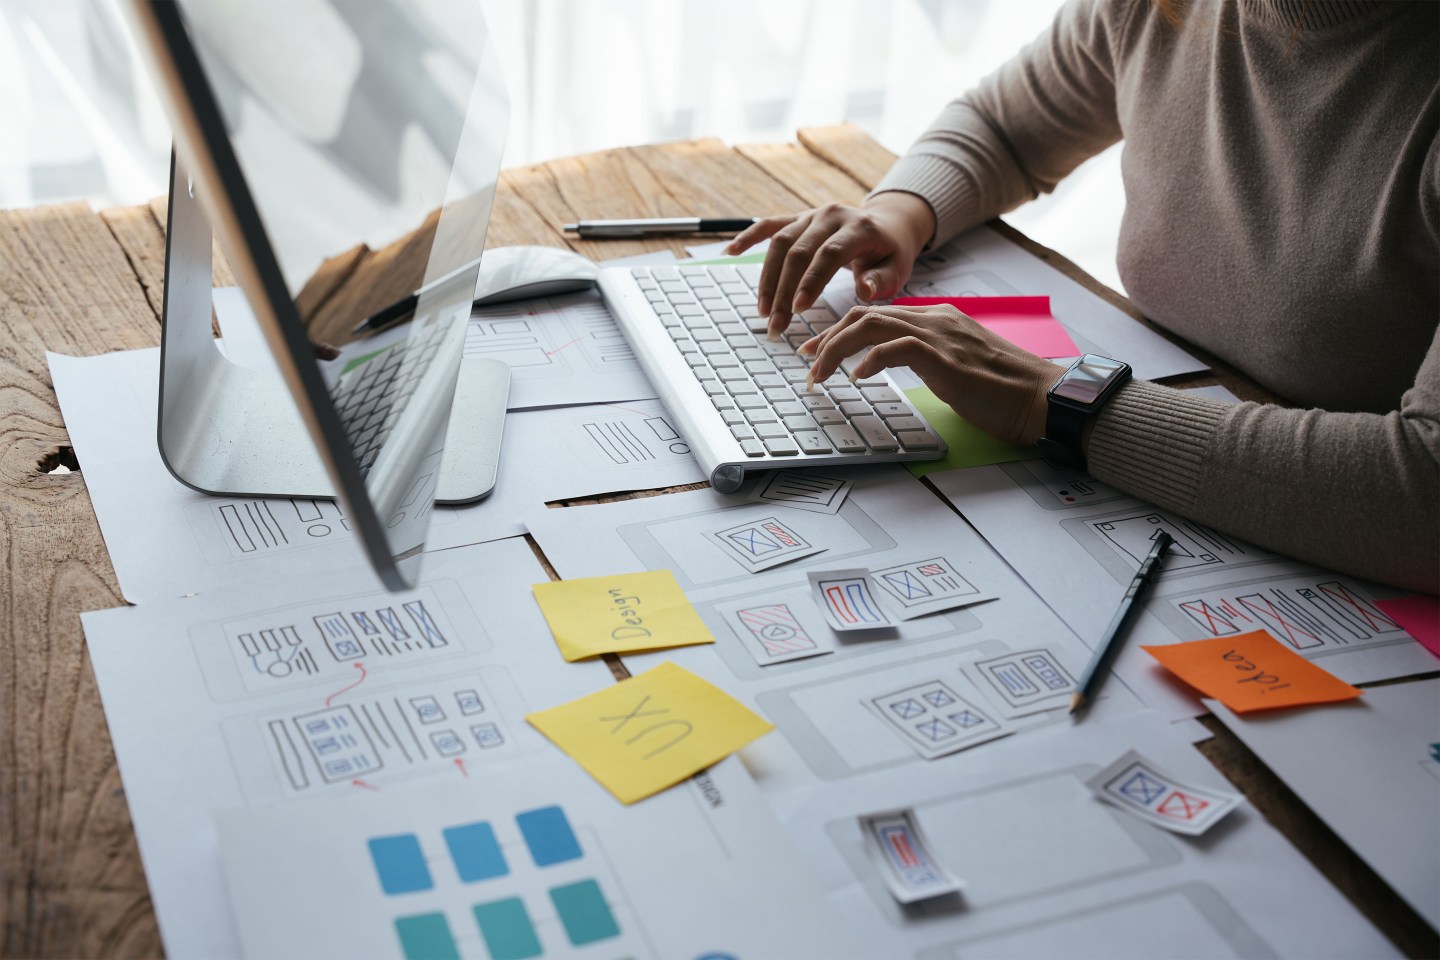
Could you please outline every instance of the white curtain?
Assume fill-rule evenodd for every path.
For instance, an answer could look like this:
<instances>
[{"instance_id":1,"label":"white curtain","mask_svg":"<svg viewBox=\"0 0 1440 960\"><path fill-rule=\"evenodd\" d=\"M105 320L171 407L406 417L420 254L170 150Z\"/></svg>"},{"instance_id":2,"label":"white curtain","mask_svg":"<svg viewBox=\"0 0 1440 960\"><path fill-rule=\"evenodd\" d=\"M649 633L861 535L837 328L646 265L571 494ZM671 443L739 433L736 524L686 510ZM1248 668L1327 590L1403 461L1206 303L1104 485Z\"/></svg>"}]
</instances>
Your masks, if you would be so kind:
<instances>
[{"instance_id":1,"label":"white curtain","mask_svg":"<svg viewBox=\"0 0 1440 960\"><path fill-rule=\"evenodd\" d=\"M1059 0L481 0L498 39L513 107L505 164L516 165L622 145L709 136L732 142L791 140L797 127L853 121L899 153L950 99L996 67L1048 25ZM0 0L0 128L8 132L0 154L0 208L79 198L101 205L132 203L164 192L170 133L113 0ZM1011 215L1018 227L1063 251L1106 281L1114 283L1114 245L1122 204L1115 151L1084 167L1053 196Z\"/></svg>"}]
</instances>

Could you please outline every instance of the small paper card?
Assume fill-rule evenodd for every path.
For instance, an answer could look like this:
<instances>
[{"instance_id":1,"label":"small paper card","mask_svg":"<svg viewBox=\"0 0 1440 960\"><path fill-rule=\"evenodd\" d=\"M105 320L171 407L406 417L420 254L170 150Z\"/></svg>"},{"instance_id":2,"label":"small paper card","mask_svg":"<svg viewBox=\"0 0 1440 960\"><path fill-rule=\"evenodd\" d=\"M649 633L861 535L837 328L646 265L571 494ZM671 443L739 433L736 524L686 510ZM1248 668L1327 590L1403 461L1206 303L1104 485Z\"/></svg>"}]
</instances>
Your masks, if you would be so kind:
<instances>
[{"instance_id":1,"label":"small paper card","mask_svg":"<svg viewBox=\"0 0 1440 960\"><path fill-rule=\"evenodd\" d=\"M893 627L894 623L876 597L868 572L859 568L829 571L811 571L808 575L813 598L825 615L830 626L837 631L851 631Z\"/></svg>"},{"instance_id":2,"label":"small paper card","mask_svg":"<svg viewBox=\"0 0 1440 960\"><path fill-rule=\"evenodd\" d=\"M867 856L897 901L906 904L960 892L962 885L935 860L911 810L907 809L858 817Z\"/></svg>"},{"instance_id":3,"label":"small paper card","mask_svg":"<svg viewBox=\"0 0 1440 960\"><path fill-rule=\"evenodd\" d=\"M903 739L922 758L931 760L1009 735L1012 727L962 695L961 688L948 677L943 676L865 699L862 704Z\"/></svg>"},{"instance_id":4,"label":"small paper card","mask_svg":"<svg viewBox=\"0 0 1440 960\"><path fill-rule=\"evenodd\" d=\"M630 804L658 792L711 765L774 728L769 723L714 685L668 661L649 671L563 705L527 715L526 720L570 756L623 803Z\"/></svg>"},{"instance_id":5,"label":"small paper card","mask_svg":"<svg viewBox=\"0 0 1440 960\"><path fill-rule=\"evenodd\" d=\"M1016 718L1067 706L1075 689L1075 677L1055 651L1048 648L1033 648L1004 654L963 664L960 669L1000 707L1000 712L1008 718Z\"/></svg>"},{"instance_id":6,"label":"small paper card","mask_svg":"<svg viewBox=\"0 0 1440 960\"><path fill-rule=\"evenodd\" d=\"M717 616L727 623L747 652L762 667L797 659L830 654L834 649L834 639L826 628L822 615L815 607L805 587L798 585L770 595L751 595L742 599L717 602L714 606Z\"/></svg>"},{"instance_id":7,"label":"small paper card","mask_svg":"<svg viewBox=\"0 0 1440 960\"><path fill-rule=\"evenodd\" d=\"M531 589L565 660L572 662L610 652L630 652L715 642L714 638L690 603L670 570L643 572L535 584Z\"/></svg>"},{"instance_id":8,"label":"small paper card","mask_svg":"<svg viewBox=\"0 0 1440 960\"><path fill-rule=\"evenodd\" d=\"M851 481L821 475L807 471L773 471L765 477L750 498L753 502L767 502L812 512L832 515L839 512L852 486Z\"/></svg>"},{"instance_id":9,"label":"small paper card","mask_svg":"<svg viewBox=\"0 0 1440 960\"><path fill-rule=\"evenodd\" d=\"M1238 805L1242 799L1236 794L1188 786L1158 768L1132 749L1085 783L1101 799L1165 829L1187 835L1201 835Z\"/></svg>"},{"instance_id":10,"label":"small paper card","mask_svg":"<svg viewBox=\"0 0 1440 960\"><path fill-rule=\"evenodd\" d=\"M872 584L881 592L881 600L897 619L906 620L997 598L995 593L981 590L962 575L951 561L942 556L870 571Z\"/></svg>"},{"instance_id":11,"label":"small paper card","mask_svg":"<svg viewBox=\"0 0 1440 960\"><path fill-rule=\"evenodd\" d=\"M994 332L1035 355L1048 358L1075 357L1082 353L1067 331L1052 315L1049 296L1012 296L992 297L975 296L971 297L913 297L895 299L894 306L913 306L950 304Z\"/></svg>"},{"instance_id":12,"label":"small paper card","mask_svg":"<svg viewBox=\"0 0 1440 960\"><path fill-rule=\"evenodd\" d=\"M1160 646L1141 647L1180 679L1209 696L1219 700L1237 713L1348 700L1360 696L1362 692L1288 649L1262 629L1238 635Z\"/></svg>"},{"instance_id":13,"label":"small paper card","mask_svg":"<svg viewBox=\"0 0 1440 960\"><path fill-rule=\"evenodd\" d=\"M825 547L813 544L793 527L773 515L733 526L710 534L724 553L749 572L757 572L824 551Z\"/></svg>"}]
</instances>

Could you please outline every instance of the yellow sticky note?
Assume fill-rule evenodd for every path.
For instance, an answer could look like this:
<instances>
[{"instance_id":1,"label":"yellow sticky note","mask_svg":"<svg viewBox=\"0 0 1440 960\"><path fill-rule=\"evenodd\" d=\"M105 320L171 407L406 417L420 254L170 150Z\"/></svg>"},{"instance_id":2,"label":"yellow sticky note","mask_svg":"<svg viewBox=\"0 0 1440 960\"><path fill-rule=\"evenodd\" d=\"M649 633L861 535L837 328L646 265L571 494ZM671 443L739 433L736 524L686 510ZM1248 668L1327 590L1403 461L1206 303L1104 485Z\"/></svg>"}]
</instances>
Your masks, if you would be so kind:
<instances>
[{"instance_id":1,"label":"yellow sticky note","mask_svg":"<svg viewBox=\"0 0 1440 960\"><path fill-rule=\"evenodd\" d=\"M581 765L624 804L632 803L673 785L720 760L773 728L771 724L715 686L669 661L645 673L557 707L528 715L525 719Z\"/></svg>"},{"instance_id":2,"label":"yellow sticky note","mask_svg":"<svg viewBox=\"0 0 1440 960\"><path fill-rule=\"evenodd\" d=\"M670 570L548 582L531 587L564 659L571 662L608 653L631 652L714 642L714 638L684 594Z\"/></svg>"}]
</instances>

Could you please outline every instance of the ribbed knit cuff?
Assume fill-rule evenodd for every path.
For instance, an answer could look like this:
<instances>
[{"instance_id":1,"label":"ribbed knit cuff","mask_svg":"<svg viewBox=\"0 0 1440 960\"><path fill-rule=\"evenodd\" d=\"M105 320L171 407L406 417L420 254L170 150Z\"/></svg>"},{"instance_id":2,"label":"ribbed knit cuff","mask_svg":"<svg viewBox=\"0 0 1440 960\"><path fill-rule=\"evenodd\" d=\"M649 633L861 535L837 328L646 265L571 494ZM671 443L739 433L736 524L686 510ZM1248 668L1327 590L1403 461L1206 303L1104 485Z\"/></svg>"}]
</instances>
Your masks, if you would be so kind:
<instances>
[{"instance_id":1,"label":"ribbed knit cuff","mask_svg":"<svg viewBox=\"0 0 1440 960\"><path fill-rule=\"evenodd\" d=\"M1136 380L1125 385L1103 408L1088 439L1087 458L1092 476L1142 499L1183 512L1193 507L1203 477L1204 467L1216 430L1234 407L1229 403L1188 395L1185 391Z\"/></svg>"},{"instance_id":2,"label":"ribbed knit cuff","mask_svg":"<svg viewBox=\"0 0 1440 960\"><path fill-rule=\"evenodd\" d=\"M907 192L918 196L929 204L936 217L936 232L925 250L938 247L963 230L976 225L983 219L979 211L979 194L970 176L952 160L929 154L908 154L900 159L887 173L870 195L891 191Z\"/></svg>"}]
</instances>

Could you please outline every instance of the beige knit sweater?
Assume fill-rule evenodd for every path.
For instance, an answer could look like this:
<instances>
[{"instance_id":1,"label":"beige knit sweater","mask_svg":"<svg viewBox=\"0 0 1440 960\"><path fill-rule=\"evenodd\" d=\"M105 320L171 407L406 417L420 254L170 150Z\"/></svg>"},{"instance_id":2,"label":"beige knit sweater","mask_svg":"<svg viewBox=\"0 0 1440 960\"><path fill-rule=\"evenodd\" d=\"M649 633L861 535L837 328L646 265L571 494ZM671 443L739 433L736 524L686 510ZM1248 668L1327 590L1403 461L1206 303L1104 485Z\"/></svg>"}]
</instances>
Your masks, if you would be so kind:
<instances>
[{"instance_id":1,"label":"beige knit sweater","mask_svg":"<svg viewBox=\"0 0 1440 960\"><path fill-rule=\"evenodd\" d=\"M937 212L936 244L1052 188L1079 163L1121 139L1126 205L1119 245L1119 272L1134 302L1155 322L1212 352L1301 408L1213 402L1144 381L1126 386L1099 416L1088 447L1096 478L1256 544L1340 571L1431 593L1440 592L1440 82L1440 3L1315 0L1191 0L1178 27L1167 22L1150 0L1072 0L1044 34L972 92L953 102L876 189L915 192Z\"/></svg>"}]
</instances>

